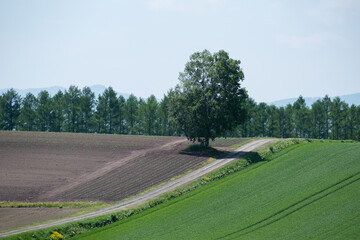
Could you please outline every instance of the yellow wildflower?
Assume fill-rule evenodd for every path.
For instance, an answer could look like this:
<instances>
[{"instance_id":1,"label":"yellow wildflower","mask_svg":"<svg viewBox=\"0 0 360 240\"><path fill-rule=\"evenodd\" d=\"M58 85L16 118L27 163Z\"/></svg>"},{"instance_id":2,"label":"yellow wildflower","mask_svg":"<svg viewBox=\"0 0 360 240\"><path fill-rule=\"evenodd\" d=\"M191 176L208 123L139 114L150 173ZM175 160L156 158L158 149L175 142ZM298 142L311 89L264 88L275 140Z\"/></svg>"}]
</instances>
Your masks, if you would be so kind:
<instances>
[{"instance_id":1,"label":"yellow wildflower","mask_svg":"<svg viewBox=\"0 0 360 240\"><path fill-rule=\"evenodd\" d=\"M54 231L52 235L51 233L51 237L50 235L51 239L63 239L63 235L56 231Z\"/></svg>"}]
</instances>

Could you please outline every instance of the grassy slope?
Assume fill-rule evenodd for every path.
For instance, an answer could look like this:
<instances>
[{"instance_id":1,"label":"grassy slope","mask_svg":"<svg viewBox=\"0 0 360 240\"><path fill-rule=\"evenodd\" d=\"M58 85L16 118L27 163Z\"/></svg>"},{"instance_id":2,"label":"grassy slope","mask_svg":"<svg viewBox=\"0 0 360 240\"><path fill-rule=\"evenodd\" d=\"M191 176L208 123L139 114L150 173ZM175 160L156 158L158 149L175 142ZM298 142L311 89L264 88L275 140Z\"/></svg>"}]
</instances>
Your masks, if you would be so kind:
<instances>
[{"instance_id":1,"label":"grassy slope","mask_svg":"<svg viewBox=\"0 0 360 240\"><path fill-rule=\"evenodd\" d=\"M135 216L87 234L81 235L76 239L355 239L360 233L359 197L360 193L360 143L312 143L293 146L273 156L273 160L269 162L262 162L255 164L240 172L213 183L198 190Z\"/></svg>"}]
</instances>

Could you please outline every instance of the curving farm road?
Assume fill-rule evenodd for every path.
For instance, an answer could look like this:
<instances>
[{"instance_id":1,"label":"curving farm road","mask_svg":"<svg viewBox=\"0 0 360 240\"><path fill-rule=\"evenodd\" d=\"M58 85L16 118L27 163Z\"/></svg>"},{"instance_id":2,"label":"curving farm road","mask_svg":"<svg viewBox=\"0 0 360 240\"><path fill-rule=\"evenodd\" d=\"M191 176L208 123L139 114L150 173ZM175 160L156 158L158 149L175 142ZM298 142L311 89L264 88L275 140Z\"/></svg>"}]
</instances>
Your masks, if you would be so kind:
<instances>
[{"instance_id":1,"label":"curving farm road","mask_svg":"<svg viewBox=\"0 0 360 240\"><path fill-rule=\"evenodd\" d=\"M10 231L0 233L0 238L9 236L25 232L46 228L55 226L67 223L86 219L96 217L118 211L133 207L139 204L163 195L165 193L173 191L178 188L191 182L208 174L213 171L223 167L238 158L274 140L275 139L260 139L262 140L257 140L244 145L233 152L224 158L216 160L206 165L205 166L167 183L157 188L119 203L112 206L108 207L92 212L77 216L71 217L66 218L34 226L26 227Z\"/></svg>"}]
</instances>

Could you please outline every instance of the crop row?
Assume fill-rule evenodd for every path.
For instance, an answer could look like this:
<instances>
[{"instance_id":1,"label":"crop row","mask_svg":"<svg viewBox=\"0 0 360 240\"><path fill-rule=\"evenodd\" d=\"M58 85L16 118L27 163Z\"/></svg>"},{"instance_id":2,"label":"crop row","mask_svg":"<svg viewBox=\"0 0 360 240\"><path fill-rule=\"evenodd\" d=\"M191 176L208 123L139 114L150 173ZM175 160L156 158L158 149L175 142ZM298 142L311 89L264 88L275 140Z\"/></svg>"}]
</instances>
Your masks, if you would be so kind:
<instances>
[{"instance_id":1,"label":"crop row","mask_svg":"<svg viewBox=\"0 0 360 240\"><path fill-rule=\"evenodd\" d=\"M28 132L22 132L0 131L0 142L6 145L14 145L18 146L19 144L37 146L70 146L76 146L77 149L93 147L103 147L121 149L134 150L143 149L160 146L178 138L176 137L149 137L130 135L112 135L90 134L57 133Z\"/></svg>"},{"instance_id":2,"label":"crop row","mask_svg":"<svg viewBox=\"0 0 360 240\"><path fill-rule=\"evenodd\" d=\"M110 176L106 179L107 183L99 181L95 181L92 185L96 185L93 188L89 187L85 188L81 187L75 191L75 193L69 195L73 198L77 196L81 198L92 198L96 199L100 198L112 199L113 197L117 197L113 200L118 200L122 198L126 197L130 194L134 194L140 190L145 189L151 186L169 178L182 170L183 169L179 169L174 171L167 171L167 174L160 174L160 176L158 171L148 174L141 173L134 176L136 178L129 179L125 182L118 178Z\"/></svg>"},{"instance_id":3,"label":"crop row","mask_svg":"<svg viewBox=\"0 0 360 240\"><path fill-rule=\"evenodd\" d=\"M91 181L75 188L67 192L59 198L72 199L90 199L113 200L119 200L137 193L162 182L168 180L172 177L183 173L190 169L195 167L205 160L207 158L201 158L201 159L190 156L182 155L171 155L163 154L159 156L147 156L141 157L125 165L118 169L116 169L97 179Z\"/></svg>"}]
</instances>

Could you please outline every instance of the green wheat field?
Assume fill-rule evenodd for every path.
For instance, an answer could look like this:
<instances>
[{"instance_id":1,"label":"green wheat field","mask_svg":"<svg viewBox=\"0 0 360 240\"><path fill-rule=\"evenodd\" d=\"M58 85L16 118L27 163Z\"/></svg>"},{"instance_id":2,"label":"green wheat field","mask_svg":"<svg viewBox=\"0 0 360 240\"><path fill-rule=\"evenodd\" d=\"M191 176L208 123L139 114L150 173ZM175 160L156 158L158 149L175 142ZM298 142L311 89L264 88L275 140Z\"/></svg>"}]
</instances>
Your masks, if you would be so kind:
<instances>
[{"instance_id":1,"label":"green wheat field","mask_svg":"<svg viewBox=\"0 0 360 240\"><path fill-rule=\"evenodd\" d=\"M318 142L294 145L273 155L269 161L258 162L245 169L183 196L124 220L79 236L73 239L358 239L360 232L360 143L345 143L333 142Z\"/></svg>"}]
</instances>

